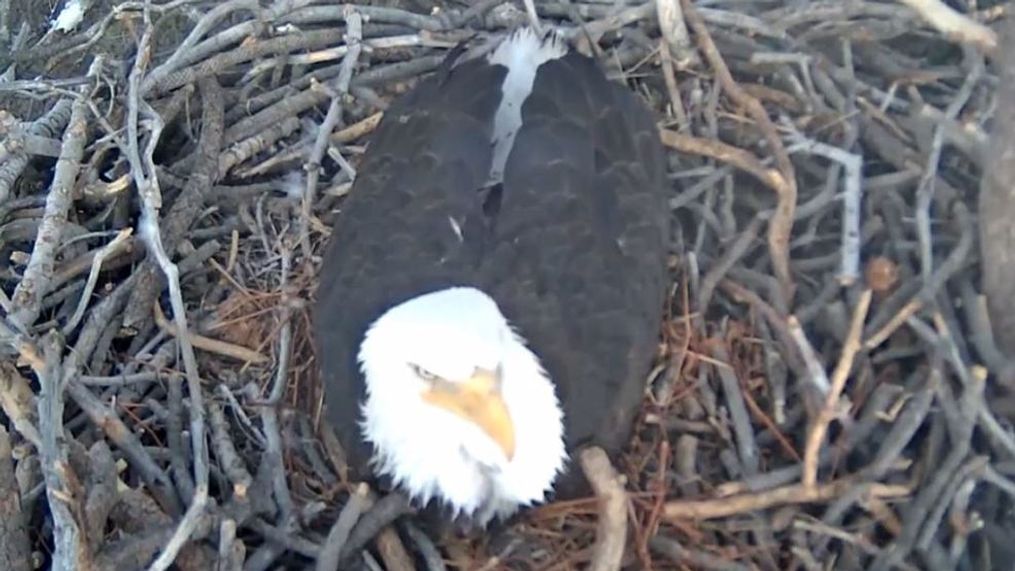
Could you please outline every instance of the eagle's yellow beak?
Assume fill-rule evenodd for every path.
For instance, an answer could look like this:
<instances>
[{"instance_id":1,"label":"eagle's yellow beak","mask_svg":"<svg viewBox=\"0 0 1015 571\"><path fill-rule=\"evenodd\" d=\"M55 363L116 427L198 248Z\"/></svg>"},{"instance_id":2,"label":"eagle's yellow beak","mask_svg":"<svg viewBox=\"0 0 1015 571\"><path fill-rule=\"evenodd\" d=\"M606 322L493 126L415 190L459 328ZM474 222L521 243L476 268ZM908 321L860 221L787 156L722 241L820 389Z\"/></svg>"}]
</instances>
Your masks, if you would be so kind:
<instances>
[{"instance_id":1,"label":"eagle's yellow beak","mask_svg":"<svg viewBox=\"0 0 1015 571\"><path fill-rule=\"evenodd\" d=\"M509 462L513 457L515 450L515 434L512 420L501 394L499 373L478 368L471 378L462 383L444 382L435 383L423 393L424 400L474 423L487 433L500 446Z\"/></svg>"}]
</instances>

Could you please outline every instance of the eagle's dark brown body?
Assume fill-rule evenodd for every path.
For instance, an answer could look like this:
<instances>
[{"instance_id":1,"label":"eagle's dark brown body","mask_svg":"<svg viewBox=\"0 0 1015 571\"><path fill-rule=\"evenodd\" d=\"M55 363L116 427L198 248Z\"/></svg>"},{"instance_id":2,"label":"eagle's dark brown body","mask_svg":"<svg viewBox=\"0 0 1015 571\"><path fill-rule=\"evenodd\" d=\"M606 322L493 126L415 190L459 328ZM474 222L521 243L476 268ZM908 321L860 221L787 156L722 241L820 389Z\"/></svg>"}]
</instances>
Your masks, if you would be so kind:
<instances>
[{"instance_id":1,"label":"eagle's dark brown body","mask_svg":"<svg viewBox=\"0 0 1015 571\"><path fill-rule=\"evenodd\" d=\"M322 266L315 315L318 355L326 391L327 419L336 429L356 471L364 472L370 452L359 431L363 382L355 359L366 328L386 309L419 294L455 285L472 285L490 294L528 342L554 381L563 406L568 451L593 442L614 453L627 442L657 344L659 323L668 282L666 264L669 212L664 157L652 115L627 87L607 80L595 61L574 52L542 65L522 109L523 122L505 168L503 184L486 187L491 161L491 134L506 69L481 58L464 62L426 79L390 107L369 144L350 195L341 208ZM447 230L452 219L461 228L461 240ZM567 471L577 473L574 461Z\"/></svg>"}]
</instances>

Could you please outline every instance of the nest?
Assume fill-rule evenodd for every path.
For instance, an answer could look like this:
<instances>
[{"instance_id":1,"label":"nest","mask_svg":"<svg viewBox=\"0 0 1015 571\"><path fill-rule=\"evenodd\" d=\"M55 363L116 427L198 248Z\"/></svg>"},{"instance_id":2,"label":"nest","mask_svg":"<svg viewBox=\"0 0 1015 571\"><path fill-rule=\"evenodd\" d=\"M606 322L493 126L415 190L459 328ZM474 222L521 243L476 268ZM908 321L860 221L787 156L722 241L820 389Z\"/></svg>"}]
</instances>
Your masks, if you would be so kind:
<instances>
[{"instance_id":1,"label":"nest","mask_svg":"<svg viewBox=\"0 0 1015 571\"><path fill-rule=\"evenodd\" d=\"M32 1L0 0L0 63L6 72L0 84L0 406L0 559L11 570L52 569L463 569L988 569L1013 558L1015 455L1010 387L1015 386L1012 239L1005 234L1015 209L1005 197L1015 166L1002 160L1015 134L1015 70L997 66L1005 2L960 3L962 11L935 0L821 2L621 1L334 4L308 0L67 3L53 7L58 27ZM502 32L532 19L558 27L577 48L593 55L657 111L674 187L673 287L636 432L623 457L609 459L592 448L580 458L595 495L531 508L495 534L468 538L430 536L401 494L385 494L347 477L341 449L321 418L322 399L310 335L310 306L322 247L370 136L389 101L435 68L459 42Z\"/></svg>"}]
</instances>

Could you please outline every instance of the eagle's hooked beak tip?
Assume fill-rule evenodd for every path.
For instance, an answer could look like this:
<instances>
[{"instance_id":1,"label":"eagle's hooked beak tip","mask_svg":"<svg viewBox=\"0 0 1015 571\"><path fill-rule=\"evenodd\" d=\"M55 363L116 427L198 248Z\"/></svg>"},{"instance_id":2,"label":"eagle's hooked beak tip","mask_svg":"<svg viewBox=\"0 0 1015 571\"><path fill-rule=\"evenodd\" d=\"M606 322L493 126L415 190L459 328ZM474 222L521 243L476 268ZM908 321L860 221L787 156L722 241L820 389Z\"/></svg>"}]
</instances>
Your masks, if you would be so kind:
<instances>
[{"instance_id":1,"label":"eagle's hooked beak tip","mask_svg":"<svg viewBox=\"0 0 1015 571\"><path fill-rule=\"evenodd\" d=\"M470 378L461 383L441 383L427 389L422 395L425 400L476 424L498 445L509 462L513 459L516 449L514 425L501 391L502 377L499 369L495 371L478 368Z\"/></svg>"}]
</instances>

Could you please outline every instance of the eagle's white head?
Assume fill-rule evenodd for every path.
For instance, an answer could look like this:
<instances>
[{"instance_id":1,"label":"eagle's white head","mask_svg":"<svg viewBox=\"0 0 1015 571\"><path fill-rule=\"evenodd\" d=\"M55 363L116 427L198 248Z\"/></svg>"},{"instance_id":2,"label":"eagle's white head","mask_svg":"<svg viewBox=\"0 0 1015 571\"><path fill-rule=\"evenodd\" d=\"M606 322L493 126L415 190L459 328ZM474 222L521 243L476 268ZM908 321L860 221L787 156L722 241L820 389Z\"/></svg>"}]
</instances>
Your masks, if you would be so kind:
<instances>
[{"instance_id":1,"label":"eagle's white head","mask_svg":"<svg viewBox=\"0 0 1015 571\"><path fill-rule=\"evenodd\" d=\"M464 515L484 526L494 517L506 518L522 507L544 499L566 461L561 408L552 383L538 360L489 296L475 288L455 287L418 296L389 309L370 326L358 353L366 387L362 427L364 438L375 446L374 468L379 474L389 476L416 501L441 500L458 515Z\"/></svg>"}]
</instances>

